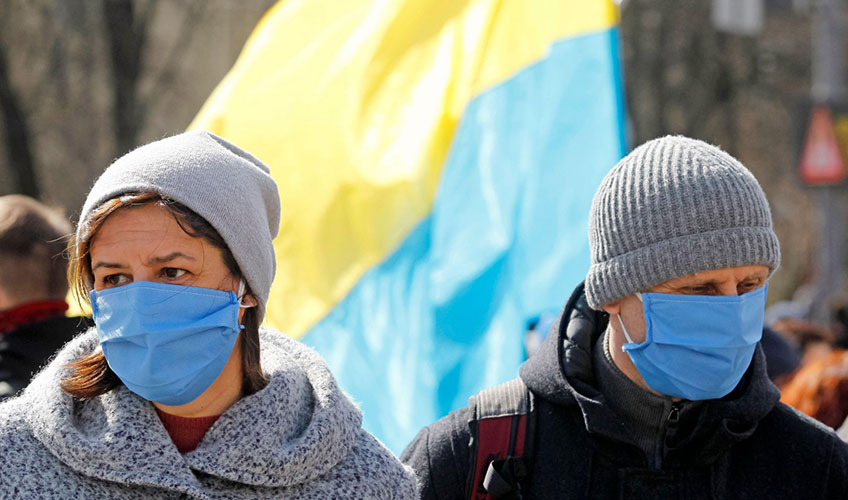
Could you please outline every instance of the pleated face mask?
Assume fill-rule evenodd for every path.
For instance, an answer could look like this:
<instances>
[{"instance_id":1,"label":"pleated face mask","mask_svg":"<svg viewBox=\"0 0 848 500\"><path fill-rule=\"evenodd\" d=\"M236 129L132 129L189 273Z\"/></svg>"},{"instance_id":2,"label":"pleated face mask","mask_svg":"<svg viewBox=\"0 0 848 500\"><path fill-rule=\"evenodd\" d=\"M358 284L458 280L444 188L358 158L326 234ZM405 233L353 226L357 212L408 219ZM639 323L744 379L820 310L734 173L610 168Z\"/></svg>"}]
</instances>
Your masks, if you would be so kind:
<instances>
[{"instance_id":1,"label":"pleated face mask","mask_svg":"<svg viewBox=\"0 0 848 500\"><path fill-rule=\"evenodd\" d=\"M739 296L716 296L649 293L636 294L642 302L646 326L646 337L643 343L633 343L619 315L619 320L628 342L621 347L629 356L649 387L664 395L691 400L701 400L721 398L731 392L739 382L750 364L757 344L762 336L767 285Z\"/></svg>"},{"instance_id":2,"label":"pleated face mask","mask_svg":"<svg viewBox=\"0 0 848 500\"><path fill-rule=\"evenodd\" d=\"M168 405L182 405L193 401L209 387L221 373L232 351L241 328L238 321L240 305L238 298L244 291L244 281L240 283L239 294L212 289L141 281L90 293L93 315L103 352L110 368L130 390L145 399Z\"/></svg>"}]
</instances>

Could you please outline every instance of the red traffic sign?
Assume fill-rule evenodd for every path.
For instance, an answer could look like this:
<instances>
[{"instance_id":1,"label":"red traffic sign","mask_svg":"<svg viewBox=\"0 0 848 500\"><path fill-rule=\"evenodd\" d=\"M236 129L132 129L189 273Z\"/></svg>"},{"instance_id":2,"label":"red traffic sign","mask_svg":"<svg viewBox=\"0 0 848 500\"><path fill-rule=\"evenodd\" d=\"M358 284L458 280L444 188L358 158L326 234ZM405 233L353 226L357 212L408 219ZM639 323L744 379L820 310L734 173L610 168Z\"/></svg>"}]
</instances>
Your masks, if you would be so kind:
<instances>
[{"instance_id":1,"label":"red traffic sign","mask_svg":"<svg viewBox=\"0 0 848 500\"><path fill-rule=\"evenodd\" d=\"M826 105L815 105L812 110L801 157L799 173L802 181L809 185L827 185L838 184L845 180L847 175L844 161L836 135L830 110Z\"/></svg>"}]
</instances>

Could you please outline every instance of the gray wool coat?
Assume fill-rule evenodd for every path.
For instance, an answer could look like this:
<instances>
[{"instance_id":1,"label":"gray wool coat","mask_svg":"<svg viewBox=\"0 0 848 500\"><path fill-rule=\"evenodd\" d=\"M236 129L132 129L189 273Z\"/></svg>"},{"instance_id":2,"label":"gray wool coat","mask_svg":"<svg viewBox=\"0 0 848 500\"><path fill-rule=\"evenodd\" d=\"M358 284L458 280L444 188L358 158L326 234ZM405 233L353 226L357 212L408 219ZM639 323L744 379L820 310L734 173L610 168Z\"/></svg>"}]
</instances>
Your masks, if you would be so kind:
<instances>
[{"instance_id":1,"label":"gray wool coat","mask_svg":"<svg viewBox=\"0 0 848 500\"><path fill-rule=\"evenodd\" d=\"M76 401L58 386L68 363L95 349L98 344L94 328L69 343L20 396L0 404L0 498L5 499L234 499L410 499L417 497L414 476L381 443L361 428L361 412L339 388L323 360L314 351L274 331L261 332L263 370L271 377L268 387L237 402L217 420L194 451L180 455L150 404L122 386L90 401Z\"/></svg>"}]
</instances>

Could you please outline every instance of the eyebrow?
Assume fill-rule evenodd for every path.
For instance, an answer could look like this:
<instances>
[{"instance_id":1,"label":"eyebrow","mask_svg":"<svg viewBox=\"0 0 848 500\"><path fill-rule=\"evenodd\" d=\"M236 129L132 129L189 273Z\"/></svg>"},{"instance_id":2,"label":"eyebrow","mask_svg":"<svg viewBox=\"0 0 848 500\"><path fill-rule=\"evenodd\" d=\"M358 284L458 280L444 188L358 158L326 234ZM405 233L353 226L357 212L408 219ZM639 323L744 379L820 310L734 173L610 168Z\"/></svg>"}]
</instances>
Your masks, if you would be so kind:
<instances>
[{"instance_id":1,"label":"eyebrow","mask_svg":"<svg viewBox=\"0 0 848 500\"><path fill-rule=\"evenodd\" d=\"M178 251L166 255L153 257L148 260L147 264L160 264L169 262L179 258L182 258L193 261L197 260L191 256ZM124 264L105 262L98 262L92 267L92 271L102 267L105 268L116 268L118 269L128 267Z\"/></svg>"},{"instance_id":2,"label":"eyebrow","mask_svg":"<svg viewBox=\"0 0 848 500\"><path fill-rule=\"evenodd\" d=\"M178 251L164 256L160 256L154 257L148 260L148 263L155 263L159 264L169 262L178 258L182 258L193 261L197 260L193 257Z\"/></svg>"},{"instance_id":3,"label":"eyebrow","mask_svg":"<svg viewBox=\"0 0 848 500\"><path fill-rule=\"evenodd\" d=\"M125 265L114 263L103 262L99 262L92 267L92 271L102 267L105 268L121 268L126 267Z\"/></svg>"},{"instance_id":4,"label":"eyebrow","mask_svg":"<svg viewBox=\"0 0 848 500\"><path fill-rule=\"evenodd\" d=\"M688 288L698 286L715 286L719 283L715 280L709 280L707 281L697 282L683 285L677 288ZM759 272L755 272L743 278L740 282L742 282L754 279L759 279L763 280L767 278L767 273L765 274Z\"/></svg>"}]
</instances>

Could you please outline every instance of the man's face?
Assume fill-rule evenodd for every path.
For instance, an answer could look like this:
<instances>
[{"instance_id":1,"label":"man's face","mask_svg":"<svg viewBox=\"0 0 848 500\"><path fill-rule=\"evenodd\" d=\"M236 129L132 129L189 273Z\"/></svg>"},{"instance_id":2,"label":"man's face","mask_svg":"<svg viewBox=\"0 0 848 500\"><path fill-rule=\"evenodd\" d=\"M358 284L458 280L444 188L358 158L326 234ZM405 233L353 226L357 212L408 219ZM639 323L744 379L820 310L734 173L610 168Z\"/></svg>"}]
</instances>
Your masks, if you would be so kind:
<instances>
[{"instance_id":1,"label":"man's face","mask_svg":"<svg viewBox=\"0 0 848 500\"><path fill-rule=\"evenodd\" d=\"M723 296L742 295L765 285L769 272L769 268L761 265L733 267L700 272L672 279L644 291L656 293ZM634 294L613 303L604 306L604 310L612 316L619 314L633 342L640 343L646 339L646 324L643 312L642 302ZM626 353L622 352L621 347L627 341L618 321L613 318L610 322L611 334L609 342L610 351L615 362L625 375L643 388L650 390Z\"/></svg>"}]
</instances>

